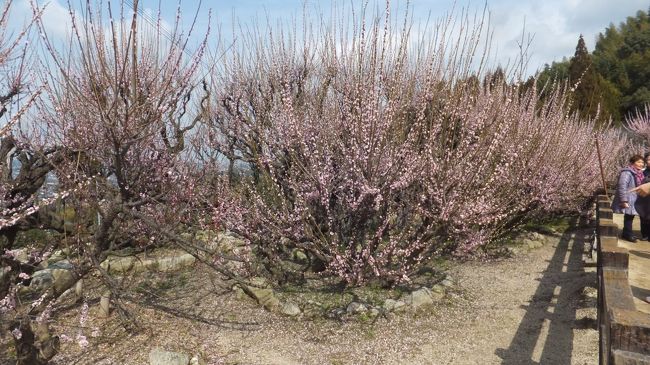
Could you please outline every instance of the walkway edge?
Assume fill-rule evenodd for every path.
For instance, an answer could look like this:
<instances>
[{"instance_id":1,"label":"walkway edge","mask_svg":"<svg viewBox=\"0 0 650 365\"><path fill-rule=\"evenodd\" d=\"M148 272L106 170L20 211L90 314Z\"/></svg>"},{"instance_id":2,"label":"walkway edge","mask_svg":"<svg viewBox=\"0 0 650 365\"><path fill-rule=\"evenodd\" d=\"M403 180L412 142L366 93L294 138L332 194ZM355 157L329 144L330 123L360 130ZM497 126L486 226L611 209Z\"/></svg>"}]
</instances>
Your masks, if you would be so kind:
<instances>
[{"instance_id":1,"label":"walkway edge","mask_svg":"<svg viewBox=\"0 0 650 365\"><path fill-rule=\"evenodd\" d=\"M599 352L599 364L628 365L634 364L643 365L650 365L650 315L636 310L632 292L628 279L629 253L627 249L618 246L618 235L619 229L612 219L613 213L609 207L610 201L606 195L599 195L597 203L597 227L596 231L598 254L598 324L600 337Z\"/></svg>"}]
</instances>

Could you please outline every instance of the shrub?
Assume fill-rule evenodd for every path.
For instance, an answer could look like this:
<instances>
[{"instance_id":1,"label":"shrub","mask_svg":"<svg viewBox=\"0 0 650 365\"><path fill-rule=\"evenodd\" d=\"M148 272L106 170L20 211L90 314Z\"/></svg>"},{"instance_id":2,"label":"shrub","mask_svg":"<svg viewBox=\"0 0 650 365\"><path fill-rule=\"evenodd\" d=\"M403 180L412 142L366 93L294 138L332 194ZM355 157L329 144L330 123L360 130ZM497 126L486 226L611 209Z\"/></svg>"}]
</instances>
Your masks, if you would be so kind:
<instances>
[{"instance_id":1,"label":"shrub","mask_svg":"<svg viewBox=\"0 0 650 365\"><path fill-rule=\"evenodd\" d=\"M583 121L567 112L562 91L553 89L542 101L534 89L508 83L505 77L474 69L480 53L482 21L460 30L441 23L428 38L413 44L408 26L396 34L387 14L365 23L364 14L348 34L343 29L322 29L316 34L275 36L286 33L269 31L268 40L254 38L225 62L220 79L224 89L217 95L207 133L210 145L234 163L244 163L251 179L243 184L244 194L239 202L247 211L229 218L229 227L247 238L275 268L293 247L302 249L349 285L357 285L374 278L393 283L405 280L427 259L446 252L464 256L536 215L559 209L572 209L600 183L593 139L596 133L602 138L609 174L616 155L626 142L616 131L596 131L593 121ZM451 34L460 31L459 43L452 43ZM467 17L460 23L471 24Z\"/></svg>"}]
</instances>

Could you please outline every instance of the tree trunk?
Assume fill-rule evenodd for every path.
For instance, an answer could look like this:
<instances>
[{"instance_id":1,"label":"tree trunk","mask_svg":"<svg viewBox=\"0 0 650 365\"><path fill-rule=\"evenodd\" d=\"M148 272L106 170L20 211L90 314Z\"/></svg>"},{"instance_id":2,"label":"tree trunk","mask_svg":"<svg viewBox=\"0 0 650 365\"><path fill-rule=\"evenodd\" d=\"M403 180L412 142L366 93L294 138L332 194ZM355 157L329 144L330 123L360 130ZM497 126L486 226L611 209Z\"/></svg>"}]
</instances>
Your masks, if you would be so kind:
<instances>
[{"instance_id":1,"label":"tree trunk","mask_svg":"<svg viewBox=\"0 0 650 365\"><path fill-rule=\"evenodd\" d=\"M12 331L17 360L16 365L46 365L58 352L60 346L58 336L51 337L46 324L37 324L37 336L33 331L29 319L24 318L17 321L13 322L9 329Z\"/></svg>"}]
</instances>

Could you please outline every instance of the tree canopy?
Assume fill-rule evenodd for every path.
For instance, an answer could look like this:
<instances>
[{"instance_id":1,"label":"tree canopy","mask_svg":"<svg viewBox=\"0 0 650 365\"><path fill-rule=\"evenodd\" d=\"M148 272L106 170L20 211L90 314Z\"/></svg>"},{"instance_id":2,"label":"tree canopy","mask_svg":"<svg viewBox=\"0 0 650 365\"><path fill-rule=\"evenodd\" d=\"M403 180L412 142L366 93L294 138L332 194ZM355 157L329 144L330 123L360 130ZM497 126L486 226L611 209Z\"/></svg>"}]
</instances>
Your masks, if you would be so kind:
<instances>
[{"instance_id":1,"label":"tree canopy","mask_svg":"<svg viewBox=\"0 0 650 365\"><path fill-rule=\"evenodd\" d=\"M547 65L538 76L540 88L550 80L566 81L573 85L583 72L581 83L574 89L572 105L584 116L592 116L599 102L603 119L611 116L615 122L619 122L639 111L643 111L646 104L650 103L650 30L650 17L647 11L638 11L635 16L630 16L618 26L612 24L598 35L594 51L590 54L585 47L583 37L579 38L574 57ZM593 65L593 71L586 70L589 64Z\"/></svg>"}]
</instances>

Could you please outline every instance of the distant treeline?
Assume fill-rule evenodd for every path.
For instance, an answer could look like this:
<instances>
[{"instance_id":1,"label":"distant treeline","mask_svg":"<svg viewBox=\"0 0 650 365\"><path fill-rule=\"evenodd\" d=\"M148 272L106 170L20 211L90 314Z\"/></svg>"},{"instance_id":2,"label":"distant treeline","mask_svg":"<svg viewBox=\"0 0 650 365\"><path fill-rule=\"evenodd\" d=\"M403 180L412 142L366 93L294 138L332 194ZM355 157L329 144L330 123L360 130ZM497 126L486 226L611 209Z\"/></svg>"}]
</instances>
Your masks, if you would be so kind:
<instances>
[{"instance_id":1,"label":"distant treeline","mask_svg":"<svg viewBox=\"0 0 650 365\"><path fill-rule=\"evenodd\" d=\"M604 121L610 118L618 125L625 122L625 118L644 110L644 106L650 102L650 12L638 11L636 16L630 16L618 26L611 24L604 32L599 34L593 53L588 52L581 34L574 56L545 66L538 76L538 86L540 90L549 82L568 82L568 87L573 88L572 95L573 109L579 111L584 117L595 117L600 104L599 120Z\"/></svg>"}]
</instances>

